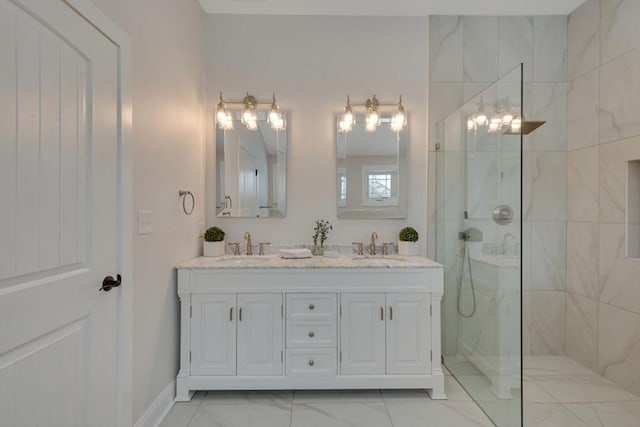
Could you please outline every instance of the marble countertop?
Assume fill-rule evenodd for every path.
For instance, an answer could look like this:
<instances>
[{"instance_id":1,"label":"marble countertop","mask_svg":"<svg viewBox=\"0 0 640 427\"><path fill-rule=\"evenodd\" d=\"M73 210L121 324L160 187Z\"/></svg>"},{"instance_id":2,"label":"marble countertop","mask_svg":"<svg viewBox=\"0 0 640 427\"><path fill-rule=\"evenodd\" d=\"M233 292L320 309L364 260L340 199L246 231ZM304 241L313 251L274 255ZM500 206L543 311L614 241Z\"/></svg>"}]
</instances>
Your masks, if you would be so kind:
<instances>
[{"instance_id":1,"label":"marble countertop","mask_svg":"<svg viewBox=\"0 0 640 427\"><path fill-rule=\"evenodd\" d=\"M274 269L278 268L305 269L328 269L363 268L441 268L442 265L425 257L404 257L396 255L382 256L357 256L343 254L337 257L316 256L302 259L284 259L276 255L250 256L241 255L237 256L226 255L221 257L198 257L178 264L176 268L181 269Z\"/></svg>"}]
</instances>

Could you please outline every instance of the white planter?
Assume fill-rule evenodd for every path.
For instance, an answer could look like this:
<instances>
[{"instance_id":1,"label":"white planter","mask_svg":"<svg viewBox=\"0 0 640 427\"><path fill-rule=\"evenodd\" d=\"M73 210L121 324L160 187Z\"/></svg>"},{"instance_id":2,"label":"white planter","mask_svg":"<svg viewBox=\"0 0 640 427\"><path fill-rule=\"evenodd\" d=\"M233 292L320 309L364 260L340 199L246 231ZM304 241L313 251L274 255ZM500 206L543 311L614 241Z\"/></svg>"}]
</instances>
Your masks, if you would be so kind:
<instances>
[{"instance_id":1,"label":"white planter","mask_svg":"<svg viewBox=\"0 0 640 427\"><path fill-rule=\"evenodd\" d=\"M211 242L206 242L206 240L203 244L203 256L208 257L219 257L225 255L225 241Z\"/></svg>"},{"instance_id":2,"label":"white planter","mask_svg":"<svg viewBox=\"0 0 640 427\"><path fill-rule=\"evenodd\" d=\"M398 254L401 256L417 256L418 254L418 244L415 242L398 241Z\"/></svg>"}]
</instances>

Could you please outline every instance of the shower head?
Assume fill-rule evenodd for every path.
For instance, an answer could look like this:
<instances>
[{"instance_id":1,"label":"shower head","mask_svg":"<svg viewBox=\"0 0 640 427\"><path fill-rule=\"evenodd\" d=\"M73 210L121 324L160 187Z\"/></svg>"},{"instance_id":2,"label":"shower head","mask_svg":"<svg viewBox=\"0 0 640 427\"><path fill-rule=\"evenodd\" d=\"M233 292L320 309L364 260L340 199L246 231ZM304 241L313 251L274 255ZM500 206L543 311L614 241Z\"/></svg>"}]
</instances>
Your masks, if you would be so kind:
<instances>
[{"instance_id":1,"label":"shower head","mask_svg":"<svg viewBox=\"0 0 640 427\"><path fill-rule=\"evenodd\" d=\"M521 131L512 131L512 127L508 127L506 131L502 134L507 135L527 135L546 123L546 121L522 121L521 127Z\"/></svg>"}]
</instances>

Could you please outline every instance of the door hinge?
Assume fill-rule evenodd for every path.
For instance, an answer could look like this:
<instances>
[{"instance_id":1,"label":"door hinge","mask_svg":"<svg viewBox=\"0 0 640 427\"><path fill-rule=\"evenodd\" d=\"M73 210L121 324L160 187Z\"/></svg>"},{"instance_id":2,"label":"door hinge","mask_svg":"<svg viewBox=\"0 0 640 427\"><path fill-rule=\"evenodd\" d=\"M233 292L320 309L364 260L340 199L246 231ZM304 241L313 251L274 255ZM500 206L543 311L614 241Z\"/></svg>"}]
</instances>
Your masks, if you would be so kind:
<instances>
[{"instance_id":1,"label":"door hinge","mask_svg":"<svg viewBox=\"0 0 640 427\"><path fill-rule=\"evenodd\" d=\"M190 318L192 318L193 310L193 306L190 306Z\"/></svg>"},{"instance_id":2,"label":"door hinge","mask_svg":"<svg viewBox=\"0 0 640 427\"><path fill-rule=\"evenodd\" d=\"M340 363L342 363L342 352L341 350L339 355Z\"/></svg>"},{"instance_id":3,"label":"door hinge","mask_svg":"<svg viewBox=\"0 0 640 427\"><path fill-rule=\"evenodd\" d=\"M432 317L432 305L430 305L430 317Z\"/></svg>"},{"instance_id":4,"label":"door hinge","mask_svg":"<svg viewBox=\"0 0 640 427\"><path fill-rule=\"evenodd\" d=\"M190 350L189 355L189 361L191 364L192 360L192 353Z\"/></svg>"},{"instance_id":5,"label":"door hinge","mask_svg":"<svg viewBox=\"0 0 640 427\"><path fill-rule=\"evenodd\" d=\"M281 350L281 362L285 361L284 360L283 350Z\"/></svg>"},{"instance_id":6,"label":"door hinge","mask_svg":"<svg viewBox=\"0 0 640 427\"><path fill-rule=\"evenodd\" d=\"M284 310L283 305L281 305L281 318L283 318L283 316Z\"/></svg>"},{"instance_id":7,"label":"door hinge","mask_svg":"<svg viewBox=\"0 0 640 427\"><path fill-rule=\"evenodd\" d=\"M342 317L342 305L340 305L340 310L339 308L340 313L340 317Z\"/></svg>"},{"instance_id":8,"label":"door hinge","mask_svg":"<svg viewBox=\"0 0 640 427\"><path fill-rule=\"evenodd\" d=\"M433 358L433 353L431 349L430 351L430 359L432 362Z\"/></svg>"}]
</instances>

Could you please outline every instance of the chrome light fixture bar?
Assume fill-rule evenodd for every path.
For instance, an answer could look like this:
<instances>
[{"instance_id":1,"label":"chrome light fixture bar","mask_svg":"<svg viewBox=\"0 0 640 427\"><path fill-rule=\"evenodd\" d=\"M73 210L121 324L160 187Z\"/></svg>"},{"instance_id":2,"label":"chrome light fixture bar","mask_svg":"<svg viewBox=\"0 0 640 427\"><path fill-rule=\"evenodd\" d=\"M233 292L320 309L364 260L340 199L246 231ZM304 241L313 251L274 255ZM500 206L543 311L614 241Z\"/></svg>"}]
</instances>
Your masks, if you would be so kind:
<instances>
[{"instance_id":1,"label":"chrome light fixture bar","mask_svg":"<svg viewBox=\"0 0 640 427\"><path fill-rule=\"evenodd\" d=\"M381 123L380 114L380 109L386 109L393 108L395 109L390 122L390 127L392 131L397 132L401 131L407 124L407 120L404 107L402 103L402 95L398 103L385 104L381 104L375 95L367 99L365 103L361 104L351 104L349 95L347 95L347 101L342 115L337 125L338 131L343 133L347 133L351 131L355 122L355 116L353 112L354 108L366 111L365 122L365 130L368 132L375 132Z\"/></svg>"},{"instance_id":2,"label":"chrome light fixture bar","mask_svg":"<svg viewBox=\"0 0 640 427\"><path fill-rule=\"evenodd\" d=\"M258 126L258 121L256 111L260 105L269 105L269 111L267 121L270 127L275 130L284 130L286 126L285 120L277 105L275 93L274 93L271 101L259 101L254 96L247 93L242 101L232 101L224 100L221 91L219 101L216 108L216 121L219 128L225 130L233 129L233 116L231 112L228 108L229 105L235 105L242 106L241 122L248 130L257 130Z\"/></svg>"}]
</instances>

